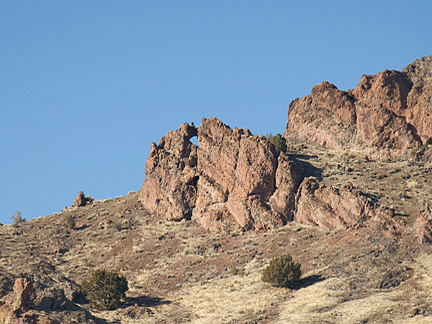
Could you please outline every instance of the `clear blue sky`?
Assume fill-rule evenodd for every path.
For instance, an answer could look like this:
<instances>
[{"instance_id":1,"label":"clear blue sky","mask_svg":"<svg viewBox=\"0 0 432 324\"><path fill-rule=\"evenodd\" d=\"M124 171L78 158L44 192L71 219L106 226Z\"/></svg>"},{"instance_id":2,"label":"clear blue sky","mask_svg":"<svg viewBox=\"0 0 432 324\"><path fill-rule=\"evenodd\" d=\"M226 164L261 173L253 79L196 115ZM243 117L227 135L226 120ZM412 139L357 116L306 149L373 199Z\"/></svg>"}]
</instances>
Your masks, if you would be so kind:
<instances>
[{"instance_id":1,"label":"clear blue sky","mask_svg":"<svg viewBox=\"0 0 432 324\"><path fill-rule=\"evenodd\" d=\"M79 191L98 199L112 198L140 188L144 179L144 167L152 141L157 142L170 130L176 129L184 122L192 122L200 126L202 117L217 117L232 127L248 128L255 134L284 132L288 105L293 99L307 95L315 84L327 80L343 90L354 88L363 74L374 74L385 69L401 69L417 58L432 55L432 1L193 1L0 1L0 223L11 224L10 216L18 209L28 219L58 212L65 206L70 206Z\"/></svg>"}]
</instances>

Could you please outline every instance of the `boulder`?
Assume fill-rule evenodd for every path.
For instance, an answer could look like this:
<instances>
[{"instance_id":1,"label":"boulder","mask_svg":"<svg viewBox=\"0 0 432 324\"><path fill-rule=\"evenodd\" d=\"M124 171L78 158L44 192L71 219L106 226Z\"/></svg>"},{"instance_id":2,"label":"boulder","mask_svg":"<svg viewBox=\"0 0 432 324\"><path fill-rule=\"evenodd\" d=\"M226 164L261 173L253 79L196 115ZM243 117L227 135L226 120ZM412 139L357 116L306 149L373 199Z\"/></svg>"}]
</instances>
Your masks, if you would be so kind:
<instances>
[{"instance_id":1,"label":"boulder","mask_svg":"<svg viewBox=\"0 0 432 324\"><path fill-rule=\"evenodd\" d=\"M85 196L83 192L81 192L83 191L79 192L75 199L73 201L73 206L76 207L80 207L85 206L87 202Z\"/></svg>"}]
</instances>

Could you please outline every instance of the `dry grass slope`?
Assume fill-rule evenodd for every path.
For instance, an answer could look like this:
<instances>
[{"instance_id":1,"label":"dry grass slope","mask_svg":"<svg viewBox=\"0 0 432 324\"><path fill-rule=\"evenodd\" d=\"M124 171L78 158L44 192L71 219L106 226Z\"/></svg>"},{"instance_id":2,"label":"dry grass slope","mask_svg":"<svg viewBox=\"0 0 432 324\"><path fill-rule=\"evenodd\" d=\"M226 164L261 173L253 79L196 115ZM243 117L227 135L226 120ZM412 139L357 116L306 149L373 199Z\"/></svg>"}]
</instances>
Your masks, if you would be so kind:
<instances>
[{"instance_id":1,"label":"dry grass slope","mask_svg":"<svg viewBox=\"0 0 432 324\"><path fill-rule=\"evenodd\" d=\"M326 231L314 226L307 226L292 222L268 233L243 232L207 232L193 221L167 222L148 214L138 200L137 193L105 201L96 201L87 206L67 208L60 213L32 220L16 227L0 226L0 271L3 293L11 291L10 278L26 275L36 282L45 282L35 288L39 291L62 285L68 280L79 283L89 278L94 269L112 269L127 277L130 289L123 307L113 311L93 311L86 305L77 304L67 309L54 308L48 310L32 305L34 313L45 314L59 322L110 323L432 323L432 251L430 246L419 243L413 225L421 203L431 200L431 166L413 161L385 162L367 160L363 153L333 151L310 147L290 152L302 167L322 171L317 175L325 185L341 185L348 180L379 203L393 209L397 217L407 223L399 237L379 226L363 227L348 231ZM303 276L297 289L276 288L260 281L262 271L271 258L288 253L302 265ZM67 228L64 220L71 215L76 220L75 229ZM240 271L234 276L230 270L234 266Z\"/></svg>"}]
</instances>

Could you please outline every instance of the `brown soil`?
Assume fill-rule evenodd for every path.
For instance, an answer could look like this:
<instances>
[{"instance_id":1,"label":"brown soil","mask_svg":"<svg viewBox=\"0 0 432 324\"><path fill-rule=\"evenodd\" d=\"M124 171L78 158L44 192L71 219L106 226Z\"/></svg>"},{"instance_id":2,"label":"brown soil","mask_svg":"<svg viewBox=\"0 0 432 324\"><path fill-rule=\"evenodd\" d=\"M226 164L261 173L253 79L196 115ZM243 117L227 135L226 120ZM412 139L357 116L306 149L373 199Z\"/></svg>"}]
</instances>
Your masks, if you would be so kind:
<instances>
[{"instance_id":1,"label":"brown soil","mask_svg":"<svg viewBox=\"0 0 432 324\"><path fill-rule=\"evenodd\" d=\"M114 311L95 312L86 305L76 304L77 309L45 311L41 309L32 310L64 323L78 321L78 311L88 314L83 322L118 323L399 323L432 323L432 259L430 246L419 243L414 227L416 217L424 204L432 201L431 177L432 165L413 160L403 160L394 162L372 161L363 153L304 147L288 153L301 166L306 176L315 176L326 185L342 186L347 180L363 192L374 202L394 210L397 229L378 224L347 231L325 231L317 227L306 226L293 222L267 233L247 232L207 232L194 221L169 222L148 214L138 199L138 193L103 201L95 201L88 206L66 208L60 213L31 220L17 227L0 226L0 274L2 279L0 297L12 289L13 278L20 276L46 276L56 281L71 280L79 284L90 277L93 270L98 268L115 269L128 279L130 289L123 307ZM302 265L302 278L296 289L275 288L259 280L262 271L271 258L287 253ZM76 219L76 229L67 229L65 220L70 214ZM239 272L234 275L233 266Z\"/></svg>"}]
</instances>

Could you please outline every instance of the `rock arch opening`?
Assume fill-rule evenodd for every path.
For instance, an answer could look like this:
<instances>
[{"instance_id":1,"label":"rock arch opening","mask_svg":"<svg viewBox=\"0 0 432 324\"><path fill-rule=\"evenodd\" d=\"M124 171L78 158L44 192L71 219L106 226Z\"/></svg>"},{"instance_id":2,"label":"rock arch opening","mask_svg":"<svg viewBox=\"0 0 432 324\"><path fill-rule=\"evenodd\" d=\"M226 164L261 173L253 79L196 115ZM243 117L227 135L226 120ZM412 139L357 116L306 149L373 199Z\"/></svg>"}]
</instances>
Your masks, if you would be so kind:
<instances>
[{"instance_id":1,"label":"rock arch opening","mask_svg":"<svg viewBox=\"0 0 432 324\"><path fill-rule=\"evenodd\" d=\"M197 136L194 136L189 139L194 145L199 146L199 144Z\"/></svg>"}]
</instances>

